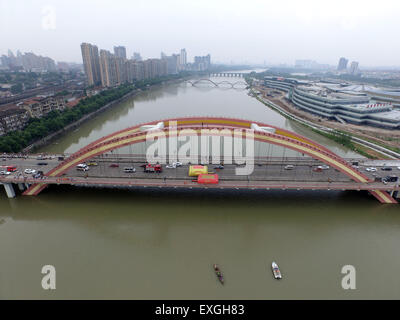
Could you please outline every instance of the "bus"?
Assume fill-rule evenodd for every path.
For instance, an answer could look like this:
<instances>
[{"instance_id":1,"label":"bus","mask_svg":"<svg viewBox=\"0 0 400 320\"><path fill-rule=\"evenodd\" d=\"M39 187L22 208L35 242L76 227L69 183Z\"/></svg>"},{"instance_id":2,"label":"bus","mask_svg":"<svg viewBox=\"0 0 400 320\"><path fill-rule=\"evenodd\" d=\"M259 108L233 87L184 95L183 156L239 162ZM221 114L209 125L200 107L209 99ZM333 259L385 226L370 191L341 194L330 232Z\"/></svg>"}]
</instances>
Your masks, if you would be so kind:
<instances>
[{"instance_id":1,"label":"bus","mask_svg":"<svg viewBox=\"0 0 400 320\"><path fill-rule=\"evenodd\" d=\"M14 172L18 169L16 168L18 167L14 166L10 165L12 166L0 166L0 171Z\"/></svg>"}]
</instances>

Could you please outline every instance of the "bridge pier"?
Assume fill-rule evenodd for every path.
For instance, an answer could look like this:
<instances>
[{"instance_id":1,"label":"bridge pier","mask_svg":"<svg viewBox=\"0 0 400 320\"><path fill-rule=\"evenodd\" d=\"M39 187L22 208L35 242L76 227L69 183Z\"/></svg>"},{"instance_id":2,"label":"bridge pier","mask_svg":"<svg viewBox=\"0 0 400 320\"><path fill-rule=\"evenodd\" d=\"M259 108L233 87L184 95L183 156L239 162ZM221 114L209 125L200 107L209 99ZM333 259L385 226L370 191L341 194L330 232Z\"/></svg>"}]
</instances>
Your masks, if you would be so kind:
<instances>
[{"instance_id":1,"label":"bridge pier","mask_svg":"<svg viewBox=\"0 0 400 320\"><path fill-rule=\"evenodd\" d=\"M9 199L10 198L15 198L16 196L14 188L12 183L3 183L6 193Z\"/></svg>"},{"instance_id":2,"label":"bridge pier","mask_svg":"<svg viewBox=\"0 0 400 320\"><path fill-rule=\"evenodd\" d=\"M18 187L20 191L24 191L25 189L25 184L23 183L18 183Z\"/></svg>"}]
</instances>

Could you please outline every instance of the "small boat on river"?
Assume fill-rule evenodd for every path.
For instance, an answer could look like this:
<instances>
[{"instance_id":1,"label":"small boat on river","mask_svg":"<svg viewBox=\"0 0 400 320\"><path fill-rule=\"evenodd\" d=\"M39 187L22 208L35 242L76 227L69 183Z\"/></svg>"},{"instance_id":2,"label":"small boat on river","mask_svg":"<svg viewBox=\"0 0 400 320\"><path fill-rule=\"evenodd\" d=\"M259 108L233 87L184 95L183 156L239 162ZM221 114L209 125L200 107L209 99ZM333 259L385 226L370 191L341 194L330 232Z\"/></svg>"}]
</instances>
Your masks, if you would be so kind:
<instances>
[{"instance_id":1,"label":"small boat on river","mask_svg":"<svg viewBox=\"0 0 400 320\"><path fill-rule=\"evenodd\" d=\"M221 270L220 270L218 265L216 264L214 264L213 267L218 279L222 285L223 283L224 285L224 280Z\"/></svg>"},{"instance_id":2,"label":"small boat on river","mask_svg":"<svg viewBox=\"0 0 400 320\"><path fill-rule=\"evenodd\" d=\"M282 276L279 268L276 262L272 262L272 271L275 278L276 279L282 279Z\"/></svg>"}]
</instances>

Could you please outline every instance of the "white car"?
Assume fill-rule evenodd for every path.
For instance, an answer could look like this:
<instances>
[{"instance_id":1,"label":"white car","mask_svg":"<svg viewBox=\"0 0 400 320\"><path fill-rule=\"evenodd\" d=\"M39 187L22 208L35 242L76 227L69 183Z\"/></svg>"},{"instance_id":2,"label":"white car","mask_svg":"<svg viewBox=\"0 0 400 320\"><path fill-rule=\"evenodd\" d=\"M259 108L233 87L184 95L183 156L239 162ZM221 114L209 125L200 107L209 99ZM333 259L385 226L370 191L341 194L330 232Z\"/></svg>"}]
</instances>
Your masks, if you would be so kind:
<instances>
[{"instance_id":1,"label":"white car","mask_svg":"<svg viewBox=\"0 0 400 320\"><path fill-rule=\"evenodd\" d=\"M373 167L369 167L365 169L367 172L376 172L377 170L378 169Z\"/></svg>"},{"instance_id":2,"label":"white car","mask_svg":"<svg viewBox=\"0 0 400 320\"><path fill-rule=\"evenodd\" d=\"M400 166L398 166L397 169L400 170Z\"/></svg>"},{"instance_id":3,"label":"white car","mask_svg":"<svg viewBox=\"0 0 400 320\"><path fill-rule=\"evenodd\" d=\"M76 166L77 170L82 171L87 171L89 170L89 166L83 163L81 164L79 164Z\"/></svg>"},{"instance_id":4,"label":"white car","mask_svg":"<svg viewBox=\"0 0 400 320\"><path fill-rule=\"evenodd\" d=\"M174 163L171 165L166 165L166 168L169 169L177 168L176 164Z\"/></svg>"},{"instance_id":5,"label":"white car","mask_svg":"<svg viewBox=\"0 0 400 320\"><path fill-rule=\"evenodd\" d=\"M327 165L321 165L317 167L321 169L324 170L328 170L330 167Z\"/></svg>"},{"instance_id":6,"label":"white car","mask_svg":"<svg viewBox=\"0 0 400 320\"><path fill-rule=\"evenodd\" d=\"M176 165L174 166L179 167L183 165L181 162L174 162L173 165Z\"/></svg>"},{"instance_id":7,"label":"white car","mask_svg":"<svg viewBox=\"0 0 400 320\"><path fill-rule=\"evenodd\" d=\"M12 172L4 171L0 171L0 175L10 175L11 173Z\"/></svg>"},{"instance_id":8,"label":"white car","mask_svg":"<svg viewBox=\"0 0 400 320\"><path fill-rule=\"evenodd\" d=\"M25 169L24 172L26 174L35 174L36 172L36 170L32 169Z\"/></svg>"}]
</instances>

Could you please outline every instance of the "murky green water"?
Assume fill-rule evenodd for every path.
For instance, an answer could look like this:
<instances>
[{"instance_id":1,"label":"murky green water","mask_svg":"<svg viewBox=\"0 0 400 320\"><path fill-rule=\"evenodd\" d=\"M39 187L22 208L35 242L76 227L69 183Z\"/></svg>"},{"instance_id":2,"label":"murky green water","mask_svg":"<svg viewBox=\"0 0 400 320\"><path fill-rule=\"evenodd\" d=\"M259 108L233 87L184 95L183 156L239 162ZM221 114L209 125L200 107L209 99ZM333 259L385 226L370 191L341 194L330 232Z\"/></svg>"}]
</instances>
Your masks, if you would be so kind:
<instances>
[{"instance_id":1,"label":"murky green water","mask_svg":"<svg viewBox=\"0 0 400 320\"><path fill-rule=\"evenodd\" d=\"M400 298L400 280L397 275L400 265L398 249L400 242L400 206L383 205L363 192L274 191L215 191L155 189L81 189L73 187L50 187L38 197L19 197L7 200L4 192L0 193L0 298L38 298L185 299L242 298L246 299L349 298ZM246 91L189 87L181 84L162 87L137 96L106 112L44 149L48 152L72 152L102 136L138 123L166 118L203 115L236 117L261 121L296 131L318 141L343 156L350 157L354 154L335 144L282 117L247 95ZM56 291L44 291L41 286L41 267L49 264L56 267ZM341 267L350 264L356 268L356 290L343 290L341 286ZM274 260L278 262L284 277L282 281L274 281L269 264ZM214 262L220 264L227 284L220 286L211 267Z\"/></svg>"}]
</instances>

